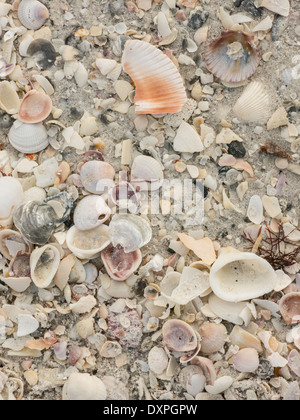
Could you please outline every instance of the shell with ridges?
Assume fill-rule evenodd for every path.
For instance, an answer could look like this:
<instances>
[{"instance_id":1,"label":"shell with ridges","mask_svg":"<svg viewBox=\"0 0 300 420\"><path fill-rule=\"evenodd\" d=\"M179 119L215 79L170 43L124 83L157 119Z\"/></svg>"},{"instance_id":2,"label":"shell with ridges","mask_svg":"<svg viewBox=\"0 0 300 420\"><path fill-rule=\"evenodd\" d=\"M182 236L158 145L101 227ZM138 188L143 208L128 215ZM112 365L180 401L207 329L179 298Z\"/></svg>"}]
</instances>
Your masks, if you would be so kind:
<instances>
[{"instance_id":1,"label":"shell with ridges","mask_svg":"<svg viewBox=\"0 0 300 420\"><path fill-rule=\"evenodd\" d=\"M146 42L137 40L130 40L126 42L122 61L123 67L126 73L130 75L136 85L135 106L136 113L145 114L152 114L173 113L180 112L187 99L187 98L182 78L173 62L157 48Z\"/></svg>"},{"instance_id":2,"label":"shell with ridges","mask_svg":"<svg viewBox=\"0 0 300 420\"><path fill-rule=\"evenodd\" d=\"M51 98L47 95L41 92L35 90L31 90L26 94L21 103L18 115L19 120L25 123L34 124L39 123L46 119L50 115L52 108L52 102Z\"/></svg>"},{"instance_id":3,"label":"shell with ridges","mask_svg":"<svg viewBox=\"0 0 300 420\"><path fill-rule=\"evenodd\" d=\"M233 110L238 119L244 121L258 121L267 120L271 116L270 107L270 98L264 86L261 82L257 81L253 81L247 86L233 108Z\"/></svg>"},{"instance_id":4,"label":"shell with ridges","mask_svg":"<svg viewBox=\"0 0 300 420\"><path fill-rule=\"evenodd\" d=\"M212 354L221 350L225 343L227 336L227 331L224 325L214 323L206 322L201 325L199 332L201 337L201 352L208 355Z\"/></svg>"},{"instance_id":5,"label":"shell with ridges","mask_svg":"<svg viewBox=\"0 0 300 420\"><path fill-rule=\"evenodd\" d=\"M31 278L35 284L38 288L45 288L49 287L58 269L60 262L60 254L58 250L55 246L48 244L41 248L36 248L32 253L30 259Z\"/></svg>"},{"instance_id":6,"label":"shell with ridges","mask_svg":"<svg viewBox=\"0 0 300 420\"><path fill-rule=\"evenodd\" d=\"M22 0L18 7L18 17L21 23L28 29L32 30L36 30L42 27L48 18L49 16L49 12L47 8L40 2L36 0Z\"/></svg>"},{"instance_id":7,"label":"shell with ridges","mask_svg":"<svg viewBox=\"0 0 300 420\"><path fill-rule=\"evenodd\" d=\"M12 146L19 152L27 154L36 153L45 149L49 145L48 136L47 132L45 128L42 124L31 124L21 123L20 121L16 121L9 131L9 140Z\"/></svg>"}]
</instances>

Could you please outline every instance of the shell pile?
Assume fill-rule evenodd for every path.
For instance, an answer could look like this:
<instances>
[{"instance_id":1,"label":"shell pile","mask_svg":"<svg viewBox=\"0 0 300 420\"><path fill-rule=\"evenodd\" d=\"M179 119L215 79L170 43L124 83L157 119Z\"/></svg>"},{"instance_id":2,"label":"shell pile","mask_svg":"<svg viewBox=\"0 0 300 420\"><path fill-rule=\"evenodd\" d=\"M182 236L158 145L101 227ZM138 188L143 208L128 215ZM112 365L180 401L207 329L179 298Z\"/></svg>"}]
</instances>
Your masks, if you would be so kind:
<instances>
[{"instance_id":1,"label":"shell pile","mask_svg":"<svg viewBox=\"0 0 300 420\"><path fill-rule=\"evenodd\" d=\"M64 400L300 400L300 216L299 211L300 141L299 0L205 0L80 0L72 2L64 0L0 0L0 242L0 400Z\"/></svg>"}]
</instances>

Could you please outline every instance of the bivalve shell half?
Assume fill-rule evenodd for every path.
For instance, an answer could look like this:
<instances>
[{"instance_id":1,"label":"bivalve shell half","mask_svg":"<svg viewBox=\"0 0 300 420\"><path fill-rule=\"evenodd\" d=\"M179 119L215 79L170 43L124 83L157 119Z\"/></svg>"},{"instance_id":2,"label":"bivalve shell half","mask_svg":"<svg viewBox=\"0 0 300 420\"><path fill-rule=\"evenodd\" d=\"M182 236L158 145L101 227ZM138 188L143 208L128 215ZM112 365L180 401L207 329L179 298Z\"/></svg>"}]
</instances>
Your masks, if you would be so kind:
<instances>
[{"instance_id":1,"label":"bivalve shell half","mask_svg":"<svg viewBox=\"0 0 300 420\"><path fill-rule=\"evenodd\" d=\"M40 2L36 0L22 0L18 7L18 17L21 23L28 29L32 30L36 30L42 27L48 18L49 16L49 12L47 8Z\"/></svg>"},{"instance_id":2,"label":"bivalve shell half","mask_svg":"<svg viewBox=\"0 0 300 420\"><path fill-rule=\"evenodd\" d=\"M140 190L148 190L150 187L152 191L156 189L160 188L162 182L164 178L163 170L157 160L151 157L143 155L140 155L135 158L132 165L131 174L131 182L136 190L138 186ZM150 185L149 187L148 182Z\"/></svg>"},{"instance_id":3,"label":"bivalve shell half","mask_svg":"<svg viewBox=\"0 0 300 420\"><path fill-rule=\"evenodd\" d=\"M235 368L237 370L240 372L246 373L250 373L254 372L258 369L259 365L259 359L257 350L253 348L246 348L239 351L232 357L232 361Z\"/></svg>"},{"instance_id":4,"label":"bivalve shell half","mask_svg":"<svg viewBox=\"0 0 300 420\"><path fill-rule=\"evenodd\" d=\"M12 84L7 81L4 81L0 83L0 108L6 112L7 113L12 115L18 113L20 106L20 100L17 93Z\"/></svg>"},{"instance_id":5,"label":"bivalve shell half","mask_svg":"<svg viewBox=\"0 0 300 420\"><path fill-rule=\"evenodd\" d=\"M50 115L52 108L52 102L51 98L47 95L41 92L35 90L31 90L26 94L21 103L19 111L18 117L21 122L32 124L39 123L43 121Z\"/></svg>"},{"instance_id":6,"label":"bivalve shell half","mask_svg":"<svg viewBox=\"0 0 300 420\"><path fill-rule=\"evenodd\" d=\"M90 400L105 400L107 397L107 393L106 388L103 382L98 377L89 375L88 373L81 373L73 372L69 377L63 388L63 401Z\"/></svg>"},{"instance_id":7,"label":"bivalve shell half","mask_svg":"<svg viewBox=\"0 0 300 420\"><path fill-rule=\"evenodd\" d=\"M103 249L104 249L109 245L111 241L109 235L108 228L109 227L105 225L101 225L96 228L86 231L81 231L75 226L71 227L67 233L66 237L66 241L67 245L71 252L80 259L91 259L97 257Z\"/></svg>"},{"instance_id":8,"label":"bivalve shell half","mask_svg":"<svg viewBox=\"0 0 300 420\"><path fill-rule=\"evenodd\" d=\"M190 325L183 321L176 319L168 320L164 325L162 330L163 338L163 342L166 347L170 350L182 352L188 352L194 350L197 346L197 338L196 334L194 330Z\"/></svg>"},{"instance_id":9,"label":"bivalve shell half","mask_svg":"<svg viewBox=\"0 0 300 420\"><path fill-rule=\"evenodd\" d=\"M109 276L113 279L119 281L124 281L130 277L133 273L137 271L142 262L142 255L140 250L138 249L129 253L125 253L123 248L118 244L115 248L113 245L109 245L106 249L102 251L101 256L103 262Z\"/></svg>"},{"instance_id":10,"label":"bivalve shell half","mask_svg":"<svg viewBox=\"0 0 300 420\"><path fill-rule=\"evenodd\" d=\"M14 210L22 203L23 198L24 194L22 186L18 179L11 177L1 177L0 180L0 226L5 227L12 227L12 218Z\"/></svg>"},{"instance_id":11,"label":"bivalve shell half","mask_svg":"<svg viewBox=\"0 0 300 420\"><path fill-rule=\"evenodd\" d=\"M218 78L222 81L229 83L238 83L246 80L253 75L259 63L259 58L255 44L253 42L254 38L252 35L239 31L230 31L223 31L221 37L211 43L206 52L205 59L207 68Z\"/></svg>"},{"instance_id":12,"label":"bivalve shell half","mask_svg":"<svg viewBox=\"0 0 300 420\"><path fill-rule=\"evenodd\" d=\"M180 112L187 99L187 97L182 78L173 62L163 53L157 48L146 42L137 40L129 40L125 45L125 49L123 54L122 63L125 72L129 74L136 86L135 105L136 114L159 114Z\"/></svg>"},{"instance_id":13,"label":"bivalve shell half","mask_svg":"<svg viewBox=\"0 0 300 420\"><path fill-rule=\"evenodd\" d=\"M208 355L212 354L221 350L226 342L227 335L227 331L224 325L214 323L206 322L201 325L199 332L201 337L201 353Z\"/></svg>"},{"instance_id":14,"label":"bivalve shell half","mask_svg":"<svg viewBox=\"0 0 300 420\"><path fill-rule=\"evenodd\" d=\"M45 127L41 124L28 124L16 121L10 130L9 135L9 140L12 146L18 151L22 153L29 154L36 153L45 149L49 144L48 135Z\"/></svg>"},{"instance_id":15,"label":"bivalve shell half","mask_svg":"<svg viewBox=\"0 0 300 420\"><path fill-rule=\"evenodd\" d=\"M300 322L300 292L292 292L287 294L282 297L279 303L279 307L281 314L283 318L287 324L295 324Z\"/></svg>"},{"instance_id":16,"label":"bivalve shell half","mask_svg":"<svg viewBox=\"0 0 300 420\"><path fill-rule=\"evenodd\" d=\"M9 229L5 229L0 231L0 252L6 259L11 260L15 257L17 253L21 252L22 253L27 253L31 251L31 247L24 239L20 233L14 230Z\"/></svg>"},{"instance_id":17,"label":"bivalve shell half","mask_svg":"<svg viewBox=\"0 0 300 420\"><path fill-rule=\"evenodd\" d=\"M41 248L36 248L32 253L30 258L30 262L31 276L32 280L38 288L42 288L43 289L49 287L58 269L60 262L60 254L58 250L55 246L51 245L46 245Z\"/></svg>"},{"instance_id":18,"label":"bivalve shell half","mask_svg":"<svg viewBox=\"0 0 300 420\"><path fill-rule=\"evenodd\" d=\"M78 204L75 209L74 214L74 223L77 229L84 231L88 230L93 229L101 225L107 221L111 215L111 211L103 198L97 195L90 195L83 198Z\"/></svg>"},{"instance_id":19,"label":"bivalve shell half","mask_svg":"<svg viewBox=\"0 0 300 420\"><path fill-rule=\"evenodd\" d=\"M252 253L238 251L232 248L225 248L212 267L210 274L210 284L213 291L218 297L226 301L233 302L240 302L259 297L272 291L276 284L276 273L270 264L264 259Z\"/></svg>"},{"instance_id":20,"label":"bivalve shell half","mask_svg":"<svg viewBox=\"0 0 300 420\"><path fill-rule=\"evenodd\" d=\"M271 101L269 95L266 90L263 84L258 81L254 81L249 84L245 89L233 108L233 110L238 119L242 121L247 121L251 122L268 120L271 115Z\"/></svg>"},{"instance_id":21,"label":"bivalve shell half","mask_svg":"<svg viewBox=\"0 0 300 420\"><path fill-rule=\"evenodd\" d=\"M93 194L101 194L108 190L115 185L114 184L113 180L115 176L115 171L113 167L109 163L101 161L92 160L85 163L81 168L80 175L84 188L88 191Z\"/></svg>"}]
</instances>

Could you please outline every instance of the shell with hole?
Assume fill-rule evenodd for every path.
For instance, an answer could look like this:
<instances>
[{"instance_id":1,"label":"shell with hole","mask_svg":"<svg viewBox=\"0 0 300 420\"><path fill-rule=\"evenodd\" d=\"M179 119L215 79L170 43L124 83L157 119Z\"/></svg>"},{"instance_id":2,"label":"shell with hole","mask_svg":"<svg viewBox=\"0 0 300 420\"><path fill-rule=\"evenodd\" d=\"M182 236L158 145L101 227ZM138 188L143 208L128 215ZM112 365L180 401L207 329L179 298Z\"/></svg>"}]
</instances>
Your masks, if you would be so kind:
<instances>
[{"instance_id":1,"label":"shell with hole","mask_svg":"<svg viewBox=\"0 0 300 420\"><path fill-rule=\"evenodd\" d=\"M220 80L229 83L238 83L246 80L253 75L259 63L259 58L256 46L253 41L255 36L239 31L232 31L223 31L221 37L212 42L205 53L205 60L207 68Z\"/></svg>"},{"instance_id":2,"label":"shell with hole","mask_svg":"<svg viewBox=\"0 0 300 420\"><path fill-rule=\"evenodd\" d=\"M95 258L100 255L100 252L104 250L111 242L109 235L109 227L105 225L101 225L96 228L87 231L83 231L79 230L76 226L71 227L68 231L66 237L66 243L69 249L74 255L80 259L90 259Z\"/></svg>"},{"instance_id":3,"label":"shell with hole","mask_svg":"<svg viewBox=\"0 0 300 420\"><path fill-rule=\"evenodd\" d=\"M149 243L152 237L152 229L148 221L140 216L128 214L115 214L112 219L109 225L109 232L112 244L115 247L120 244L124 249L125 253L133 252Z\"/></svg>"},{"instance_id":4,"label":"shell with hole","mask_svg":"<svg viewBox=\"0 0 300 420\"><path fill-rule=\"evenodd\" d=\"M16 121L9 131L9 135L8 137L11 145L18 151L22 153L29 154L36 153L45 149L49 144L48 136L46 128L40 123L38 124L28 124Z\"/></svg>"},{"instance_id":5,"label":"shell with hole","mask_svg":"<svg viewBox=\"0 0 300 420\"><path fill-rule=\"evenodd\" d=\"M166 322L163 326L162 332L164 345L170 350L181 352L189 352L194 350L197 346L197 336L194 330L190 325L183 321L178 319L171 319Z\"/></svg>"},{"instance_id":6,"label":"shell with hole","mask_svg":"<svg viewBox=\"0 0 300 420\"><path fill-rule=\"evenodd\" d=\"M274 290L276 283L276 273L270 264L264 259L250 252L241 252L230 247L222 250L218 258L211 268L210 275L210 285L216 296L226 301L233 302L240 302L259 297Z\"/></svg>"},{"instance_id":7,"label":"shell with hole","mask_svg":"<svg viewBox=\"0 0 300 420\"><path fill-rule=\"evenodd\" d=\"M187 99L186 93L181 75L171 59L167 57L164 53L154 46L146 42L137 40L130 40L126 42L122 60L122 64L125 72L129 74L136 86L135 103L135 111L139 114L159 114L180 112Z\"/></svg>"},{"instance_id":8,"label":"shell with hole","mask_svg":"<svg viewBox=\"0 0 300 420\"><path fill-rule=\"evenodd\" d=\"M112 279L119 281L124 281L137 271L142 262L142 255L139 249L131 252L125 253L123 247L119 245L115 246L115 247L111 244L101 252L101 257L107 272Z\"/></svg>"},{"instance_id":9,"label":"shell with hole","mask_svg":"<svg viewBox=\"0 0 300 420\"><path fill-rule=\"evenodd\" d=\"M21 103L18 115L19 120L24 123L33 124L39 123L45 120L50 114L52 110L52 101L50 97L44 93L34 90L30 90L24 97Z\"/></svg>"},{"instance_id":10,"label":"shell with hole","mask_svg":"<svg viewBox=\"0 0 300 420\"><path fill-rule=\"evenodd\" d=\"M252 122L257 121L264 121L269 119L271 115L271 100L264 86L261 82L257 81L253 81L247 86L233 108L235 114L239 120Z\"/></svg>"},{"instance_id":11,"label":"shell with hole","mask_svg":"<svg viewBox=\"0 0 300 420\"><path fill-rule=\"evenodd\" d=\"M85 189L89 192L93 194L102 194L107 191L115 185L114 183L115 171L113 167L108 163L103 161L93 160L87 162L82 165L80 172L81 181Z\"/></svg>"},{"instance_id":12,"label":"shell with hole","mask_svg":"<svg viewBox=\"0 0 300 420\"><path fill-rule=\"evenodd\" d=\"M12 84L7 81L4 81L0 83L0 108L6 112L7 113L12 115L18 113L20 106L20 100L16 91Z\"/></svg>"},{"instance_id":13,"label":"shell with hole","mask_svg":"<svg viewBox=\"0 0 300 420\"><path fill-rule=\"evenodd\" d=\"M46 6L45 6L40 2L36 0L22 0L18 7L18 17L20 21L27 29L34 30L41 28L49 17L49 12Z\"/></svg>"},{"instance_id":14,"label":"shell with hole","mask_svg":"<svg viewBox=\"0 0 300 420\"><path fill-rule=\"evenodd\" d=\"M30 262L31 278L37 287L42 289L46 288L50 286L55 275L58 269L60 262L60 253L58 249L52 245L48 244L40 248L36 248L32 253L30 258Z\"/></svg>"},{"instance_id":15,"label":"shell with hole","mask_svg":"<svg viewBox=\"0 0 300 420\"><path fill-rule=\"evenodd\" d=\"M97 195L89 195L80 200L75 209L73 218L75 226L80 230L84 231L96 228L107 221L111 215L111 209L107 205L104 199Z\"/></svg>"},{"instance_id":16,"label":"shell with hole","mask_svg":"<svg viewBox=\"0 0 300 420\"><path fill-rule=\"evenodd\" d=\"M295 324L300 322L300 292L291 292L286 294L281 298L281 299L279 303L279 307L281 314L283 318L287 324Z\"/></svg>"},{"instance_id":17,"label":"shell with hole","mask_svg":"<svg viewBox=\"0 0 300 420\"><path fill-rule=\"evenodd\" d=\"M11 177L1 177L0 180L0 226L5 227L11 227L13 223L13 212L22 202L24 194L22 186L18 179Z\"/></svg>"}]
</instances>

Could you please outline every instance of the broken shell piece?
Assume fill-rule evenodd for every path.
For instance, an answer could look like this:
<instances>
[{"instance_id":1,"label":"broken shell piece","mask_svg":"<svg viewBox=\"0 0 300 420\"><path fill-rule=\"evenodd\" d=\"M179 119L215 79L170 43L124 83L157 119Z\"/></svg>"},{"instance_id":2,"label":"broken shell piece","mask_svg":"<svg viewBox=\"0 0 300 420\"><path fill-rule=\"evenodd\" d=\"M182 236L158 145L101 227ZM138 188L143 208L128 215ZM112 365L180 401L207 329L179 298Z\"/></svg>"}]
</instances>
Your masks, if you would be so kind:
<instances>
[{"instance_id":1,"label":"broken shell piece","mask_svg":"<svg viewBox=\"0 0 300 420\"><path fill-rule=\"evenodd\" d=\"M43 289L49 287L58 269L60 261L60 254L58 250L55 246L50 245L46 245L41 248L36 248L32 253L30 259L31 277L33 281L37 287Z\"/></svg>"},{"instance_id":2,"label":"broken shell piece","mask_svg":"<svg viewBox=\"0 0 300 420\"><path fill-rule=\"evenodd\" d=\"M84 231L96 228L107 221L111 215L111 210L107 205L103 198L97 195L90 195L83 198L78 204L75 209L74 214L74 223L77 229Z\"/></svg>"},{"instance_id":3,"label":"broken shell piece","mask_svg":"<svg viewBox=\"0 0 300 420\"><path fill-rule=\"evenodd\" d=\"M143 41L134 40L130 40L126 42L122 60L122 64L125 72L129 74L133 80L136 86L135 105L136 113L151 114L173 113L180 112L187 99L187 97L182 78L173 62L163 53L157 48Z\"/></svg>"},{"instance_id":4,"label":"broken shell piece","mask_svg":"<svg viewBox=\"0 0 300 420\"><path fill-rule=\"evenodd\" d=\"M88 373L81 373L73 372L69 377L63 388L63 395L62 397L64 401L83 400L105 400L107 396L106 388L104 384L98 377L89 375Z\"/></svg>"},{"instance_id":5,"label":"broken shell piece","mask_svg":"<svg viewBox=\"0 0 300 420\"><path fill-rule=\"evenodd\" d=\"M162 374L167 368L168 366L168 357L164 349L159 347L155 346L150 351L148 355L148 364L151 371L158 375Z\"/></svg>"},{"instance_id":6,"label":"broken shell piece","mask_svg":"<svg viewBox=\"0 0 300 420\"><path fill-rule=\"evenodd\" d=\"M205 264L209 265L213 264L216 260L216 254L212 240L209 238L203 238L197 240L190 236L184 233L179 233L178 236L180 240L186 247L194 252Z\"/></svg>"},{"instance_id":7,"label":"broken shell piece","mask_svg":"<svg viewBox=\"0 0 300 420\"><path fill-rule=\"evenodd\" d=\"M239 251L229 247L223 250L212 267L210 273L210 285L215 294L220 298L226 301L235 302L239 302L255 298L271 292L274 288L276 284L276 275L274 270L268 262L262 258L252 253Z\"/></svg>"},{"instance_id":8,"label":"broken shell piece","mask_svg":"<svg viewBox=\"0 0 300 420\"><path fill-rule=\"evenodd\" d=\"M128 214L115 214L112 219L109 226L109 232L112 243L114 247L121 245L124 249L125 253L132 252L146 245L151 240L152 236L152 230L150 224L145 219L140 216Z\"/></svg>"},{"instance_id":9,"label":"broken shell piece","mask_svg":"<svg viewBox=\"0 0 300 420\"><path fill-rule=\"evenodd\" d=\"M103 262L109 276L113 279L119 281L124 281L130 277L133 273L137 271L142 262L142 255L140 250L138 249L132 252L125 253L123 248L118 244L115 248L113 245L109 245L106 249L102 251L101 256Z\"/></svg>"},{"instance_id":10,"label":"broken shell piece","mask_svg":"<svg viewBox=\"0 0 300 420\"><path fill-rule=\"evenodd\" d=\"M223 348L227 337L227 330L223 324L219 324L207 322L202 324L199 331L201 338L201 352L206 355L209 355L219 351Z\"/></svg>"},{"instance_id":11,"label":"broken shell piece","mask_svg":"<svg viewBox=\"0 0 300 420\"><path fill-rule=\"evenodd\" d=\"M96 228L86 231L81 231L75 226L71 227L68 231L66 237L66 243L71 252L80 259L90 259L94 258L99 255L101 251L109 245L111 241L109 237L109 230L107 225L101 225Z\"/></svg>"},{"instance_id":12,"label":"broken shell piece","mask_svg":"<svg viewBox=\"0 0 300 420\"><path fill-rule=\"evenodd\" d=\"M206 384L206 378L203 373L203 371L200 366L194 365L188 365L182 369L179 376L179 380L181 384L186 390L190 395L195 396L200 392L204 391L205 382Z\"/></svg>"},{"instance_id":13,"label":"broken shell piece","mask_svg":"<svg viewBox=\"0 0 300 420\"><path fill-rule=\"evenodd\" d=\"M105 76L107 75L116 67L117 63L115 60L102 58L98 58L97 60L96 58L96 65L99 70L100 70L101 74Z\"/></svg>"},{"instance_id":14,"label":"broken shell piece","mask_svg":"<svg viewBox=\"0 0 300 420\"><path fill-rule=\"evenodd\" d=\"M49 144L48 136L47 132L45 128L42 124L33 124L21 123L20 121L16 121L10 130L9 135L9 140L12 146L18 151L22 153L29 154L36 153L46 148Z\"/></svg>"},{"instance_id":15,"label":"broken shell piece","mask_svg":"<svg viewBox=\"0 0 300 420\"><path fill-rule=\"evenodd\" d=\"M281 314L283 318L287 324L295 324L300 322L300 293L298 292L293 292L287 294L282 297L279 303L279 307Z\"/></svg>"},{"instance_id":16,"label":"broken shell piece","mask_svg":"<svg viewBox=\"0 0 300 420\"><path fill-rule=\"evenodd\" d=\"M246 348L239 351L234 355L232 357L232 361L235 368L236 369L240 372L250 373L254 372L258 369L259 363L258 351L253 348Z\"/></svg>"},{"instance_id":17,"label":"broken shell piece","mask_svg":"<svg viewBox=\"0 0 300 420\"><path fill-rule=\"evenodd\" d=\"M190 267L184 267L181 275L179 284L173 291L170 297L172 301L178 304L185 305L197 297L206 295L210 293L209 276L207 272L203 272L194 268Z\"/></svg>"},{"instance_id":18,"label":"broken shell piece","mask_svg":"<svg viewBox=\"0 0 300 420\"><path fill-rule=\"evenodd\" d=\"M18 179L11 177L1 177L0 180L0 226L5 227L12 227L13 213L14 211L22 202L24 194L22 186Z\"/></svg>"},{"instance_id":19,"label":"broken shell piece","mask_svg":"<svg viewBox=\"0 0 300 420\"><path fill-rule=\"evenodd\" d=\"M209 359L204 357L198 356L196 356L191 362L192 365L196 365L200 367L201 367L202 370L208 384L213 386L216 379L216 371L212 361Z\"/></svg>"},{"instance_id":20,"label":"broken shell piece","mask_svg":"<svg viewBox=\"0 0 300 420\"><path fill-rule=\"evenodd\" d=\"M262 352L262 347L259 338L238 326L235 326L232 331L229 337L230 340L233 345L237 346L241 349L246 348L253 348L257 350L258 352Z\"/></svg>"},{"instance_id":21,"label":"broken shell piece","mask_svg":"<svg viewBox=\"0 0 300 420\"><path fill-rule=\"evenodd\" d=\"M288 17L290 12L290 5L289 0L258 0L259 7L263 7L279 15L286 17Z\"/></svg>"},{"instance_id":22,"label":"broken shell piece","mask_svg":"<svg viewBox=\"0 0 300 420\"><path fill-rule=\"evenodd\" d=\"M81 168L80 174L81 180L85 189L91 193L96 194L101 194L110 189L114 184L113 180L115 176L115 171L113 167L109 163L101 161L92 160L85 163Z\"/></svg>"},{"instance_id":23,"label":"broken shell piece","mask_svg":"<svg viewBox=\"0 0 300 420\"><path fill-rule=\"evenodd\" d=\"M174 139L173 147L175 151L180 152L186 153L190 153L201 152L204 148L200 137L197 132L192 126L187 123L183 121L180 126Z\"/></svg>"},{"instance_id":24,"label":"broken shell piece","mask_svg":"<svg viewBox=\"0 0 300 420\"><path fill-rule=\"evenodd\" d=\"M257 225L259 225L264 221L263 208L263 204L261 198L257 195L255 195L251 197L248 207L247 212L247 216L251 222Z\"/></svg>"},{"instance_id":25,"label":"broken shell piece","mask_svg":"<svg viewBox=\"0 0 300 420\"><path fill-rule=\"evenodd\" d=\"M178 286L180 281L181 275L180 273L173 271L169 271L163 279L160 285L161 293L162 296L164 297L169 301L171 301L171 296L173 292ZM173 305L174 307L174 302Z\"/></svg>"},{"instance_id":26,"label":"broken shell piece","mask_svg":"<svg viewBox=\"0 0 300 420\"><path fill-rule=\"evenodd\" d=\"M39 123L43 121L50 115L52 108L52 102L51 98L47 95L41 92L35 90L31 90L26 94L21 103L19 111L18 117L21 122L32 124Z\"/></svg>"},{"instance_id":27,"label":"broken shell piece","mask_svg":"<svg viewBox=\"0 0 300 420\"><path fill-rule=\"evenodd\" d=\"M233 110L238 119L242 121L262 121L267 120L270 116L270 98L264 86L261 82L255 81L249 84L245 89L233 108Z\"/></svg>"},{"instance_id":28,"label":"broken shell piece","mask_svg":"<svg viewBox=\"0 0 300 420\"><path fill-rule=\"evenodd\" d=\"M36 0L22 0L18 7L18 17L20 21L27 29L36 30L42 27L48 18L49 16L49 12L47 8L40 2Z\"/></svg>"},{"instance_id":29,"label":"broken shell piece","mask_svg":"<svg viewBox=\"0 0 300 420\"><path fill-rule=\"evenodd\" d=\"M289 124L289 121L287 112L283 106L281 106L276 110L267 123L267 130L269 130L269 131Z\"/></svg>"},{"instance_id":30,"label":"broken shell piece","mask_svg":"<svg viewBox=\"0 0 300 420\"><path fill-rule=\"evenodd\" d=\"M245 321L244 311L247 311L247 321L251 319L252 315L248 307L246 302L237 302L237 303L225 301L219 298L216 295L212 294L209 297L209 307L214 314L222 319L237 325L242 325Z\"/></svg>"},{"instance_id":31,"label":"broken shell piece","mask_svg":"<svg viewBox=\"0 0 300 420\"><path fill-rule=\"evenodd\" d=\"M176 319L168 320L163 326L162 332L164 345L170 350L182 352L188 352L194 350L197 346L197 338L196 334L194 330L190 325L183 321Z\"/></svg>"},{"instance_id":32,"label":"broken shell piece","mask_svg":"<svg viewBox=\"0 0 300 420\"><path fill-rule=\"evenodd\" d=\"M9 229L5 229L0 232L0 252L3 256L9 260L11 260L15 257L17 253L21 252L22 253L27 253L31 251L31 246L27 243L19 232Z\"/></svg>"},{"instance_id":33,"label":"broken shell piece","mask_svg":"<svg viewBox=\"0 0 300 420\"><path fill-rule=\"evenodd\" d=\"M12 84L7 81L4 81L0 83L0 108L9 114L14 114L18 113L20 105L20 100L17 93Z\"/></svg>"},{"instance_id":34,"label":"broken shell piece","mask_svg":"<svg viewBox=\"0 0 300 420\"><path fill-rule=\"evenodd\" d=\"M120 344L118 342L114 341L106 341L103 345L99 353L100 353L100 356L107 358L114 358L121 354L122 352L122 348Z\"/></svg>"},{"instance_id":35,"label":"broken shell piece","mask_svg":"<svg viewBox=\"0 0 300 420\"><path fill-rule=\"evenodd\" d=\"M259 58L256 47L253 42L254 38L253 36L240 31L223 31L221 37L211 43L206 52L205 59L207 68L217 77L222 81L230 83L235 83L244 81L253 75L259 63Z\"/></svg>"}]
</instances>

